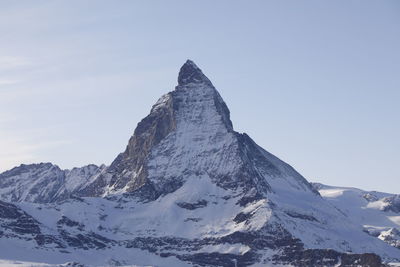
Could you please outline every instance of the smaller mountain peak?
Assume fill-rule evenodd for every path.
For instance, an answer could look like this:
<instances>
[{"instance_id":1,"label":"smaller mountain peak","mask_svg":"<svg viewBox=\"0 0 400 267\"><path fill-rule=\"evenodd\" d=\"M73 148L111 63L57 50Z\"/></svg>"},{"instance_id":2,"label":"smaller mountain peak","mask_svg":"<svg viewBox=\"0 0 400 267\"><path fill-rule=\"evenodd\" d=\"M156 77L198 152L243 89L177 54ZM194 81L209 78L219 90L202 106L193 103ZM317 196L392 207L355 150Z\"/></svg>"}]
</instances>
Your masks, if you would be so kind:
<instances>
[{"instance_id":1,"label":"smaller mountain peak","mask_svg":"<svg viewBox=\"0 0 400 267\"><path fill-rule=\"evenodd\" d=\"M181 67L178 78L178 85L185 85L191 83L204 83L211 84L211 83L208 78L204 75L202 71L193 61L188 59L182 67Z\"/></svg>"}]
</instances>

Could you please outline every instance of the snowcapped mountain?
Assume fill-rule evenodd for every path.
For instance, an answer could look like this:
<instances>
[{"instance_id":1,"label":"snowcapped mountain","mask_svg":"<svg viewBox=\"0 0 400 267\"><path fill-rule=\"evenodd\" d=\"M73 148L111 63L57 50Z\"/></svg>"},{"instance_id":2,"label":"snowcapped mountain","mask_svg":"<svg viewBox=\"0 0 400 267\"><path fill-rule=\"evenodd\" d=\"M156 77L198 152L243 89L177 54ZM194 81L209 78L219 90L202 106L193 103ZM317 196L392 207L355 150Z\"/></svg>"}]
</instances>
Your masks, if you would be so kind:
<instances>
[{"instance_id":1,"label":"snowcapped mountain","mask_svg":"<svg viewBox=\"0 0 400 267\"><path fill-rule=\"evenodd\" d=\"M313 185L327 201L339 209L357 225L370 235L376 237L393 246L400 249L400 195L391 194L373 191L366 191L355 188L337 187L329 186L316 183Z\"/></svg>"},{"instance_id":2,"label":"snowcapped mountain","mask_svg":"<svg viewBox=\"0 0 400 267\"><path fill-rule=\"evenodd\" d=\"M90 179L101 173L106 167L103 165L99 167L95 165L89 165L79 168L74 168L71 170L62 170L57 166L50 163L39 163L41 164L22 165L0 174L0 199L5 201L14 202L20 202L24 201L28 202L47 203L68 198L88 183L90 183Z\"/></svg>"},{"instance_id":3,"label":"snowcapped mountain","mask_svg":"<svg viewBox=\"0 0 400 267\"><path fill-rule=\"evenodd\" d=\"M312 185L289 165L258 146L248 135L235 132L231 121L228 107L210 81L192 61L188 60L181 68L176 89L161 97L152 108L149 115L139 123L125 150L108 167L91 165L64 171L51 164L22 165L0 175L0 207L0 258L9 261L42 262L48 264L60 264L68 262L96 266L146 265L161 266L382 266L381 259L385 262L400 261L400 250L397 245L399 219L395 215L399 207L398 196L372 194L363 198L367 203L383 202L381 210L372 209L380 219L378 224L374 221L374 215L370 216L372 226L386 227L378 235L374 234L354 214L360 215L364 210L358 199L338 203L326 196L323 185ZM394 218L388 228L381 220L385 212ZM359 213L346 212L346 203Z\"/></svg>"}]
</instances>

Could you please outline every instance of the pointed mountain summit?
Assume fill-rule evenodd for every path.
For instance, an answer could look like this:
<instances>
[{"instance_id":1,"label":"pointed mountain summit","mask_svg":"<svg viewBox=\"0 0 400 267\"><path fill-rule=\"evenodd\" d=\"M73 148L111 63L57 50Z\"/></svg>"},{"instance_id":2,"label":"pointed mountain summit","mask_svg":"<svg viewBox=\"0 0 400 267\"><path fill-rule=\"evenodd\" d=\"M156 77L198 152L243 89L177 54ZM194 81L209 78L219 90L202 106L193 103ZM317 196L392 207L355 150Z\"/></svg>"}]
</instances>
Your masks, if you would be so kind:
<instances>
[{"instance_id":1,"label":"pointed mountain summit","mask_svg":"<svg viewBox=\"0 0 400 267\"><path fill-rule=\"evenodd\" d=\"M278 177L296 190L311 192L317 194L304 178L288 165L257 146L247 135L234 132L228 107L210 81L193 61L189 60L181 67L178 78L178 85L175 90L161 97L152 108L150 114L139 123L128 143L126 150L118 156L104 174L82 191L82 195L104 196L109 194L139 191L146 198L155 199L161 195L173 192L179 188L191 177L199 177L206 176L219 186L226 189L244 190L243 202L249 201L267 194L272 188L265 175Z\"/></svg>"},{"instance_id":2,"label":"pointed mountain summit","mask_svg":"<svg viewBox=\"0 0 400 267\"><path fill-rule=\"evenodd\" d=\"M200 68L198 68L196 64L192 61L191 60L187 60L185 64L181 67L178 77L178 85L182 86L191 83L206 83L210 85L211 85L211 83L209 79L204 75Z\"/></svg>"}]
</instances>

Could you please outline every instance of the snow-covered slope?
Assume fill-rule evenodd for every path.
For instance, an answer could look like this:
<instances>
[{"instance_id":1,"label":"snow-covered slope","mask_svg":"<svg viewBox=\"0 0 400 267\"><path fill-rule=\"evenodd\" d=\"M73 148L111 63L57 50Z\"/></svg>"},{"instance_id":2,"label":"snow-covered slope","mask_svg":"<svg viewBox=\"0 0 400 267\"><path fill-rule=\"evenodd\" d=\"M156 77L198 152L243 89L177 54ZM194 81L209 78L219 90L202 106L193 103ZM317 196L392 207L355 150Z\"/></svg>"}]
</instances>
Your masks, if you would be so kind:
<instances>
[{"instance_id":1,"label":"snow-covered slope","mask_svg":"<svg viewBox=\"0 0 400 267\"><path fill-rule=\"evenodd\" d=\"M382 239L369 234L347 214L328 200L324 199L312 185L289 165L258 146L249 136L234 131L228 108L210 81L192 61L187 61L181 68L175 90L161 97L153 107L149 115L139 123L124 152L117 156L110 166L62 171L50 164L30 166L27 170L12 170L0 175L0 198L19 203L0 205L0 220L7 228L6 234L0 233L0 259L16 260L54 264L72 262L95 265L218 266L277 266L282 265L309 266L349 266L353 264L375 266L381 266L381 257L385 261L400 261L400 251L384 239L397 235L394 231L381 233ZM391 209L397 209L397 198L388 195Z\"/></svg>"},{"instance_id":2,"label":"snow-covered slope","mask_svg":"<svg viewBox=\"0 0 400 267\"><path fill-rule=\"evenodd\" d=\"M80 190L85 184L89 183L91 178L94 179L101 171L105 169L105 166L88 165L80 168L74 168L71 170L62 170L57 166L50 163L39 163L41 164L22 165L0 174L0 199L5 201L14 202L18 202L25 201L29 202L46 203L65 199L73 195L75 191Z\"/></svg>"},{"instance_id":3,"label":"snow-covered slope","mask_svg":"<svg viewBox=\"0 0 400 267\"><path fill-rule=\"evenodd\" d=\"M354 225L357 225L367 233L382 240L391 245L400 249L400 206L399 195L385 193L373 191L365 191L357 188L337 187L315 183L314 186L326 200L339 209L352 221Z\"/></svg>"}]
</instances>

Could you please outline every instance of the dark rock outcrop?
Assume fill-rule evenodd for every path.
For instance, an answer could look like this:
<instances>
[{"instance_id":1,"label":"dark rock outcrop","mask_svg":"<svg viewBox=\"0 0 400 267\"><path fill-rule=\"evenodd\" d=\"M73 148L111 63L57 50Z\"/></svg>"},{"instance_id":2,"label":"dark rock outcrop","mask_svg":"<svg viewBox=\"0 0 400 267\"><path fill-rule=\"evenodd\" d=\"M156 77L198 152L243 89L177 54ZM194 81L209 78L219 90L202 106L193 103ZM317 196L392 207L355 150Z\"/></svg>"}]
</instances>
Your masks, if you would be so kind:
<instances>
[{"instance_id":1,"label":"dark rock outcrop","mask_svg":"<svg viewBox=\"0 0 400 267\"><path fill-rule=\"evenodd\" d=\"M383 201L389 204L386 207L385 205L384 211L391 211L396 213L400 213L400 195L393 195L395 196L385 198Z\"/></svg>"}]
</instances>

